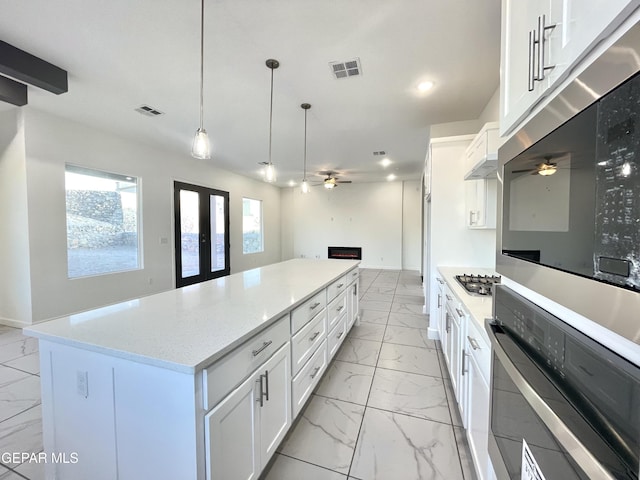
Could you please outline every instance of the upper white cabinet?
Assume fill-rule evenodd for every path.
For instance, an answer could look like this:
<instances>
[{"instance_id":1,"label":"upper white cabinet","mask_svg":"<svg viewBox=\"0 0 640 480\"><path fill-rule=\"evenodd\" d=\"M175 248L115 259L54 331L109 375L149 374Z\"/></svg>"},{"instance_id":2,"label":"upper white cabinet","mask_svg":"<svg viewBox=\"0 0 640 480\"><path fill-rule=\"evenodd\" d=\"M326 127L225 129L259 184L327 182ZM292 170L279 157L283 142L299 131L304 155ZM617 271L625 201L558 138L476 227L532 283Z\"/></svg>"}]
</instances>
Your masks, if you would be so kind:
<instances>
[{"instance_id":1,"label":"upper white cabinet","mask_svg":"<svg viewBox=\"0 0 640 480\"><path fill-rule=\"evenodd\" d=\"M498 157L498 149L500 145L499 128L497 122L492 122L484 125L466 150L463 159L465 166L465 186L466 224L468 228L496 228L497 182L496 178Z\"/></svg>"},{"instance_id":2,"label":"upper white cabinet","mask_svg":"<svg viewBox=\"0 0 640 480\"><path fill-rule=\"evenodd\" d=\"M536 1L532 0L503 0L502 11L501 90L500 123L501 136L510 133L533 109L544 97L548 96L561 81L567 78L574 68L600 40L606 37L610 39L614 31L640 4L640 0L553 0ZM616 38L624 32L616 32Z\"/></svg>"}]
</instances>

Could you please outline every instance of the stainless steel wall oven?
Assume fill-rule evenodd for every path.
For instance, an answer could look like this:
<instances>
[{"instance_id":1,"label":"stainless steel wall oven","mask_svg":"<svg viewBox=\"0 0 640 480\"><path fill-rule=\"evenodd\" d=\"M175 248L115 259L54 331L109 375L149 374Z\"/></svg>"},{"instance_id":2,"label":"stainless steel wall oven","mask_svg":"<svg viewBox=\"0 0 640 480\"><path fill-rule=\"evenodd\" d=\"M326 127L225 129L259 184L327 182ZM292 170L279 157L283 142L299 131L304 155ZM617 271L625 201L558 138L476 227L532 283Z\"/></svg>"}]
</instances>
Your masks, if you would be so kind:
<instances>
[{"instance_id":1,"label":"stainless steel wall oven","mask_svg":"<svg viewBox=\"0 0 640 480\"><path fill-rule=\"evenodd\" d=\"M640 369L505 286L497 284L494 295L494 318L485 325L493 346L489 451L498 479L540 479L553 480L596 479L637 480L640 475Z\"/></svg>"}]
</instances>

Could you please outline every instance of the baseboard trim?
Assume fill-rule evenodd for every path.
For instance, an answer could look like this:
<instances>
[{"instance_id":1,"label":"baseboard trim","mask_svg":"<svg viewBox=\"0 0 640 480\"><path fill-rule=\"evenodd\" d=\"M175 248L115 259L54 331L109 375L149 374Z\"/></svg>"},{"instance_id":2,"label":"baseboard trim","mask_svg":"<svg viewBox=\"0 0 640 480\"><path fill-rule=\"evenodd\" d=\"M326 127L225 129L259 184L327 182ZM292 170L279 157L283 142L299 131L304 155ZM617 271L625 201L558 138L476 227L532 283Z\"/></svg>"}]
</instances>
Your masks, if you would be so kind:
<instances>
[{"instance_id":1,"label":"baseboard trim","mask_svg":"<svg viewBox=\"0 0 640 480\"><path fill-rule=\"evenodd\" d=\"M430 327L428 329L428 338L432 340L440 340L440 337L438 329Z\"/></svg>"},{"instance_id":2,"label":"baseboard trim","mask_svg":"<svg viewBox=\"0 0 640 480\"><path fill-rule=\"evenodd\" d=\"M19 328L23 328L33 325L30 323L16 320L3 317L0 317L0 325L11 326L9 327Z\"/></svg>"}]
</instances>

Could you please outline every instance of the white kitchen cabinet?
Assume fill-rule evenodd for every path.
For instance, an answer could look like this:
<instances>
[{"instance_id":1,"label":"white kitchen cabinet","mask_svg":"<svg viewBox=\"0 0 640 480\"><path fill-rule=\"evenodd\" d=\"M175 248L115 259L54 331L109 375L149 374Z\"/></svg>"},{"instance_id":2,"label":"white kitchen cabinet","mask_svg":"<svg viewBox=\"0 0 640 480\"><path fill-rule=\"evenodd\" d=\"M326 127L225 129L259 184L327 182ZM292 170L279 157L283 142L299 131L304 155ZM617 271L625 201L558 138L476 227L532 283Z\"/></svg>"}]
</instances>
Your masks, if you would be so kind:
<instances>
[{"instance_id":1,"label":"white kitchen cabinet","mask_svg":"<svg viewBox=\"0 0 640 480\"><path fill-rule=\"evenodd\" d=\"M464 329L464 323L460 322L465 318L461 318L459 314L461 311L457 305L456 298L450 295L447 298L445 316L446 348L444 351L446 360L448 364L450 377L453 389L457 402L461 403L462 388L461 379L462 349L462 336Z\"/></svg>"},{"instance_id":2,"label":"white kitchen cabinet","mask_svg":"<svg viewBox=\"0 0 640 480\"><path fill-rule=\"evenodd\" d=\"M580 62L602 39L612 42L625 32L616 30L620 25L640 4L639 0L591 0L587 2L575 0L555 0L533 1L503 0L502 9L501 90L500 131L503 136L513 131L543 98L551 94L554 88L567 78Z\"/></svg>"},{"instance_id":3,"label":"white kitchen cabinet","mask_svg":"<svg viewBox=\"0 0 640 480\"><path fill-rule=\"evenodd\" d=\"M464 373L465 393L466 433L473 461L479 480L488 480L491 468L488 456L488 449L490 394L489 385L490 365L490 347L486 340L476 330L476 325L469 321L468 335L464 341L464 352L465 360Z\"/></svg>"},{"instance_id":4,"label":"white kitchen cabinet","mask_svg":"<svg viewBox=\"0 0 640 480\"><path fill-rule=\"evenodd\" d=\"M490 122L485 124L467 148L464 155L465 171L464 180L471 180L485 178L496 178L497 171L498 151L500 144L499 127L497 122Z\"/></svg>"},{"instance_id":5,"label":"white kitchen cabinet","mask_svg":"<svg viewBox=\"0 0 640 480\"><path fill-rule=\"evenodd\" d=\"M436 277L437 289L436 313L437 317L437 322L438 330L441 342L441 348L445 351L446 337L445 304L445 296L447 289L445 281L440 277Z\"/></svg>"},{"instance_id":6,"label":"white kitchen cabinet","mask_svg":"<svg viewBox=\"0 0 640 480\"><path fill-rule=\"evenodd\" d=\"M357 269L349 274L348 273L350 283L347 294L347 311L346 332L347 334L358 318L359 312L359 270Z\"/></svg>"},{"instance_id":7,"label":"white kitchen cabinet","mask_svg":"<svg viewBox=\"0 0 640 480\"><path fill-rule=\"evenodd\" d=\"M497 204L497 179L479 179L477 180L466 180L465 186L466 224L468 228L475 229L495 229L497 212L496 208Z\"/></svg>"},{"instance_id":8,"label":"white kitchen cabinet","mask_svg":"<svg viewBox=\"0 0 640 480\"><path fill-rule=\"evenodd\" d=\"M258 477L261 471L269 460L291 424L291 410L290 406L291 394L290 371L290 345L287 343L237 388L219 403L205 418L206 479L211 480L250 480Z\"/></svg>"}]
</instances>

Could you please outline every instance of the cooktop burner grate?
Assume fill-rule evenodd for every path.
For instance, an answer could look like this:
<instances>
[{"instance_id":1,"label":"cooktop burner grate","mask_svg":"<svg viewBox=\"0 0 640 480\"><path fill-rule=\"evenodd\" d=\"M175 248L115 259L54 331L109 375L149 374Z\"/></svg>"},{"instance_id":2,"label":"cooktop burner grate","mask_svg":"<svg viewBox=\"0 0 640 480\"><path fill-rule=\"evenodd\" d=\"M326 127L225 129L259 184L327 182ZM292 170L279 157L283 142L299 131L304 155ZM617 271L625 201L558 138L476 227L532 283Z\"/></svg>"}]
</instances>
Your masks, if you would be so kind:
<instances>
[{"instance_id":1,"label":"cooktop burner grate","mask_svg":"<svg viewBox=\"0 0 640 480\"><path fill-rule=\"evenodd\" d=\"M470 295L485 296L491 296L493 284L500 283L502 277L495 275L487 275L465 274L460 275L456 275L456 279L465 289Z\"/></svg>"}]
</instances>

